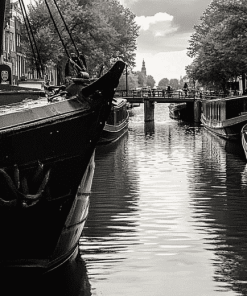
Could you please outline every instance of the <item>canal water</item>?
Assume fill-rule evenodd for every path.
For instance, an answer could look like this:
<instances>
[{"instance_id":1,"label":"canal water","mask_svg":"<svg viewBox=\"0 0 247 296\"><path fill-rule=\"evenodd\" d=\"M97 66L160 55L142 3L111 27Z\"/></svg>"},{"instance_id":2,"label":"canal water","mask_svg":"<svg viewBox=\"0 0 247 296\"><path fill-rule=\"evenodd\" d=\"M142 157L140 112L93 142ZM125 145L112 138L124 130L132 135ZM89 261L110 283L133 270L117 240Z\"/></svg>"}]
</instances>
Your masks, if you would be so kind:
<instances>
[{"instance_id":1,"label":"canal water","mask_svg":"<svg viewBox=\"0 0 247 296\"><path fill-rule=\"evenodd\" d=\"M247 295L247 168L242 149L239 143L228 142L209 133L203 127L170 119L167 104L155 105L155 123L144 124L143 105L130 111L129 131L116 143L110 145L98 147L96 151L96 167L92 190L89 216L80 241L80 254L84 268L84 283L79 295L108 296L186 296L199 295L214 296L219 295L226 296Z\"/></svg>"}]
</instances>

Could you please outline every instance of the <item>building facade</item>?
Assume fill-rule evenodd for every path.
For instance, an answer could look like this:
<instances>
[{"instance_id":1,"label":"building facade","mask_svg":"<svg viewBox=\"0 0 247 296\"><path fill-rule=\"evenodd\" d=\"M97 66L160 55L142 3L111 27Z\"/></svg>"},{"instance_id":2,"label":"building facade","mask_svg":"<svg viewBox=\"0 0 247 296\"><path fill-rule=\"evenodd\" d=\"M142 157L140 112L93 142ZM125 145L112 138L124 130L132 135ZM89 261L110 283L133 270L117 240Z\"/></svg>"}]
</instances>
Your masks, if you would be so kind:
<instances>
[{"instance_id":1,"label":"building facade","mask_svg":"<svg viewBox=\"0 0 247 296\"><path fill-rule=\"evenodd\" d=\"M26 68L26 58L21 46L21 13L18 1L13 1L9 0L6 4L5 19L5 24L3 38L3 46L1 52L0 60L0 64L5 64L9 66L11 70L12 78L11 80L13 85L17 85L19 80L20 80L25 76Z\"/></svg>"},{"instance_id":2,"label":"building facade","mask_svg":"<svg viewBox=\"0 0 247 296\"><path fill-rule=\"evenodd\" d=\"M56 85L58 81L57 76L57 65L51 62L49 65L45 65L45 69L44 78L39 79L37 72L35 69L28 68L27 58L24 50L22 44L22 38L23 18L21 9L19 1L13 0L7 0L6 3L5 14L5 18L3 38L3 45L0 51L0 64L4 64L9 66L11 70L11 84L29 87L32 87L32 80L35 84L35 88L38 80L39 80L39 87L43 88L42 87L44 79L49 80L51 84Z\"/></svg>"}]
</instances>

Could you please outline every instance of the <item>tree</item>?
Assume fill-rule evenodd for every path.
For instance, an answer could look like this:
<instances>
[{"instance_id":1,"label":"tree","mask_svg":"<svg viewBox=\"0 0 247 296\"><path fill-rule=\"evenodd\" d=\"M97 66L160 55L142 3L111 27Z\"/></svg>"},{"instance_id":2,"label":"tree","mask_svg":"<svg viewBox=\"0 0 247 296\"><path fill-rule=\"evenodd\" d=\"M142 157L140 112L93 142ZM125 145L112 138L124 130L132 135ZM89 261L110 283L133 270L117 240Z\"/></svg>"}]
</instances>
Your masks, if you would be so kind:
<instances>
[{"instance_id":1,"label":"tree","mask_svg":"<svg viewBox=\"0 0 247 296\"><path fill-rule=\"evenodd\" d=\"M155 84L155 80L154 80L153 76L149 75L147 77L147 86L151 86L149 87L153 88Z\"/></svg>"},{"instance_id":2,"label":"tree","mask_svg":"<svg viewBox=\"0 0 247 296\"><path fill-rule=\"evenodd\" d=\"M123 59L131 68L134 64L136 43L139 28L135 22L135 16L130 10L125 8L115 0L94 0L90 1L66 0L60 0L58 4L66 23L78 49L78 51L83 53L87 63L88 71L90 75L98 74L102 64L106 70L118 59ZM34 0L29 6L29 17L41 59L41 64L44 65L51 60L59 65L63 64L67 57L66 52L55 29L45 4L43 0ZM49 5L66 49L69 54L75 50L68 33L54 5L49 0ZM33 55L29 48L30 48L25 35L27 54L33 61Z\"/></svg>"},{"instance_id":3,"label":"tree","mask_svg":"<svg viewBox=\"0 0 247 296\"><path fill-rule=\"evenodd\" d=\"M178 79L173 78L175 79L170 79L170 86L174 89L178 89L179 87L179 83Z\"/></svg>"},{"instance_id":4,"label":"tree","mask_svg":"<svg viewBox=\"0 0 247 296\"><path fill-rule=\"evenodd\" d=\"M144 86L145 78L142 72L138 71L137 72L138 82L138 86L141 87L143 87Z\"/></svg>"},{"instance_id":5,"label":"tree","mask_svg":"<svg viewBox=\"0 0 247 296\"><path fill-rule=\"evenodd\" d=\"M38 57L36 50L33 54L29 41L27 32L23 24L22 35L23 46L27 57L28 65L31 68L35 68L35 60L36 58L41 68L42 68L52 59L56 64L64 54L60 43L57 36L54 31L54 28L49 17L48 11L46 7L44 2L40 0L36 0L34 5L29 5L29 19L33 33L35 37L35 41L36 47L34 45L32 39L33 48L38 50Z\"/></svg>"},{"instance_id":6,"label":"tree","mask_svg":"<svg viewBox=\"0 0 247 296\"><path fill-rule=\"evenodd\" d=\"M247 8L244 0L213 0L201 18L201 23L197 26L195 26L195 32L192 36L190 42L190 46L188 49L188 55L194 58L193 62L187 69L188 76L193 75L193 78L204 84L212 84L225 90L227 81L247 72L247 29L246 25L247 19Z\"/></svg>"},{"instance_id":7,"label":"tree","mask_svg":"<svg viewBox=\"0 0 247 296\"><path fill-rule=\"evenodd\" d=\"M158 84L158 87L165 89L169 84L169 79L165 78L164 78L160 80Z\"/></svg>"},{"instance_id":8,"label":"tree","mask_svg":"<svg viewBox=\"0 0 247 296\"><path fill-rule=\"evenodd\" d=\"M136 74L131 72L132 73L128 73L127 79L128 79L127 83L128 87L128 90L134 89L138 87L138 78ZM126 73L123 73L120 79L117 89L120 90L126 90Z\"/></svg>"},{"instance_id":9,"label":"tree","mask_svg":"<svg viewBox=\"0 0 247 296\"><path fill-rule=\"evenodd\" d=\"M98 5L94 7L97 11L102 8L104 18L107 17L110 25L117 33L117 37L113 45L113 53L114 51L113 58L118 58L120 57L127 63L130 68L135 66L135 52L137 48L136 45L136 40L139 34L139 26L135 22L135 16L128 8L124 8L117 0L93 0Z\"/></svg>"}]
</instances>

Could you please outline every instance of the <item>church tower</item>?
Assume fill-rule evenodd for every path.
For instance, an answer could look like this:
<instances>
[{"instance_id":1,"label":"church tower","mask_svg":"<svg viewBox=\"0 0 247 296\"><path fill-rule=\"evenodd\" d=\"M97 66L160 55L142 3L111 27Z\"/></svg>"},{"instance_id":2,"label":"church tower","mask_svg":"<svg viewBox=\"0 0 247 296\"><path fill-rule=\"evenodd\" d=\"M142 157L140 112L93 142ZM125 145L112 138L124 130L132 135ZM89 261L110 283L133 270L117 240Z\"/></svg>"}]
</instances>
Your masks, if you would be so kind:
<instances>
[{"instance_id":1,"label":"church tower","mask_svg":"<svg viewBox=\"0 0 247 296\"><path fill-rule=\"evenodd\" d=\"M146 87L147 85L147 75L145 63L144 59L143 59L141 71L142 74L144 79L143 86Z\"/></svg>"},{"instance_id":2,"label":"church tower","mask_svg":"<svg viewBox=\"0 0 247 296\"><path fill-rule=\"evenodd\" d=\"M145 78L147 76L146 72L146 68L144 58L142 64L141 72Z\"/></svg>"}]
</instances>

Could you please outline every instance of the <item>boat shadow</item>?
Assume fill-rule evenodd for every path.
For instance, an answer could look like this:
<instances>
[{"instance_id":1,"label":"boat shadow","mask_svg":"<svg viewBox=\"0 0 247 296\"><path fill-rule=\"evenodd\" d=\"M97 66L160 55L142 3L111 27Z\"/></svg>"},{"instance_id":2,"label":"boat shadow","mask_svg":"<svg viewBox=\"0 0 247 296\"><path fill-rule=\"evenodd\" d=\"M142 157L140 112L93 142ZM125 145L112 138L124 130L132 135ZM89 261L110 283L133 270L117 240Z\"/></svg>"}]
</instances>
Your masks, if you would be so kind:
<instances>
[{"instance_id":1,"label":"boat shadow","mask_svg":"<svg viewBox=\"0 0 247 296\"><path fill-rule=\"evenodd\" d=\"M1 276L0 295L5 296L24 295L41 296L49 296L53 295L66 296L91 296L91 286L88 279L86 267L84 260L82 259L78 247L73 256L66 263L47 273L43 274L39 271L21 269L17 271L13 271L5 270L0 273L4 276Z\"/></svg>"}]
</instances>

